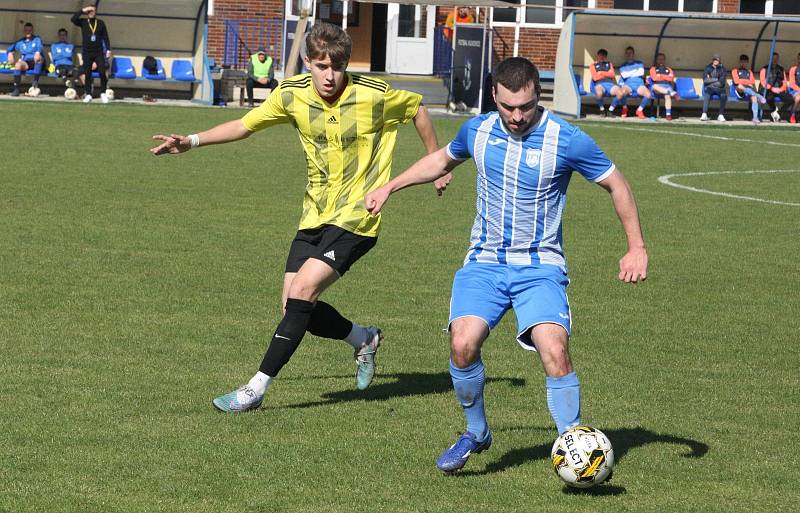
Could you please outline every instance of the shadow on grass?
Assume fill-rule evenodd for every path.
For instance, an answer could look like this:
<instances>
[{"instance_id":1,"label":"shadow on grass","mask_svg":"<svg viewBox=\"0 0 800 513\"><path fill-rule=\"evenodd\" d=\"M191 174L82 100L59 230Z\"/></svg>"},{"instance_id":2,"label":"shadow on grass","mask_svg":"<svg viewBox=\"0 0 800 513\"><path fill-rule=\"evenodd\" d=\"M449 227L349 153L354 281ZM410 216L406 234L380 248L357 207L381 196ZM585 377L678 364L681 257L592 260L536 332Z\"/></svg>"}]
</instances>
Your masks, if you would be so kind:
<instances>
[{"instance_id":1,"label":"shadow on grass","mask_svg":"<svg viewBox=\"0 0 800 513\"><path fill-rule=\"evenodd\" d=\"M413 373L382 374L378 382L371 385L368 389L361 391L352 389L322 394L323 400L287 405L281 408L305 408L331 405L344 402L361 401L382 401L394 398L421 395L447 393L452 392L452 384L450 374L445 372L439 373ZM515 387L525 386L525 379L519 378L488 378L486 382L506 382Z\"/></svg>"},{"instance_id":2,"label":"shadow on grass","mask_svg":"<svg viewBox=\"0 0 800 513\"><path fill-rule=\"evenodd\" d=\"M708 452L709 448L707 444L691 439L665 434L660 434L637 426L637 428L602 430L611 441L614 449L615 461L619 462L626 456L629 450L653 443L667 443L686 446L688 450L683 456L689 458L701 458ZM549 459L552 444L541 444L541 445L511 450L501 456L499 460L489 463L483 470L461 472L457 475L467 476L483 475L501 472L507 469L521 465L533 460Z\"/></svg>"},{"instance_id":3,"label":"shadow on grass","mask_svg":"<svg viewBox=\"0 0 800 513\"><path fill-rule=\"evenodd\" d=\"M589 488L573 488L565 485L562 491L565 495L585 496L617 496L626 493L627 491L624 487L603 483L603 484Z\"/></svg>"}]
</instances>

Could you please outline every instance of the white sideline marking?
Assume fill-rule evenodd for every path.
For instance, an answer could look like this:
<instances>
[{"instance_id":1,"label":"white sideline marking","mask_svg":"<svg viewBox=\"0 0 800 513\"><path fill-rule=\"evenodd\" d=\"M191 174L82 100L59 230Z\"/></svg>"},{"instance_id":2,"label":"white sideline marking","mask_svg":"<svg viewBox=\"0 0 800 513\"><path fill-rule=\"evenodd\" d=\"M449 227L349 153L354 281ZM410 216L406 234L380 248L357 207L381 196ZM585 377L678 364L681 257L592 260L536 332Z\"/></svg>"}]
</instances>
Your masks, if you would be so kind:
<instances>
[{"instance_id":1,"label":"white sideline marking","mask_svg":"<svg viewBox=\"0 0 800 513\"><path fill-rule=\"evenodd\" d=\"M666 185L695 192L737 199L787 206L795 206L800 207L800 203L785 202L727 193L714 191L692 187L672 182L670 179L674 177L687 176L724 175L737 174L787 173L793 173L800 172L800 170L751 170L749 171L724 171L706 172L678 173L659 176L658 181Z\"/></svg>"},{"instance_id":2,"label":"white sideline marking","mask_svg":"<svg viewBox=\"0 0 800 513\"><path fill-rule=\"evenodd\" d=\"M690 132L684 132L665 130L646 128L642 128L623 126L613 123L609 123L602 126L605 128L613 128L622 130L626 130L646 132L661 134L668 134L704 138L727 141L738 142L746 142L779 146L798 147L800 148L800 144L780 142L767 140L758 140L709 135Z\"/></svg>"}]
</instances>

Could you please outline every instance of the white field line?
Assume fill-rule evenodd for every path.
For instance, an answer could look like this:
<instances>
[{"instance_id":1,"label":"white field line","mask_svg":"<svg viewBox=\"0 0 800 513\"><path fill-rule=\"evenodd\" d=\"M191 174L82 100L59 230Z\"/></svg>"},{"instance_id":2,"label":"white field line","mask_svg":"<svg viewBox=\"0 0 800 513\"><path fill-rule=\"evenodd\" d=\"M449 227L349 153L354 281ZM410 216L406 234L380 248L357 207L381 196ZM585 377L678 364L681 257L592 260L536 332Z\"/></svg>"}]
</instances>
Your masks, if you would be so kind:
<instances>
[{"instance_id":1,"label":"white field line","mask_svg":"<svg viewBox=\"0 0 800 513\"><path fill-rule=\"evenodd\" d=\"M646 128L623 126L615 123L602 124L603 128L607 128L663 134L677 135L691 137L705 138L717 140L737 142L744 142L780 146L795 147L800 148L800 144L796 143L789 143L766 140L758 140L709 135L707 134L700 134L692 132L684 132Z\"/></svg>"},{"instance_id":2,"label":"white field line","mask_svg":"<svg viewBox=\"0 0 800 513\"><path fill-rule=\"evenodd\" d=\"M743 174L761 174L784 173L795 173L800 172L800 170L751 170L747 171L724 171L704 172L678 173L659 176L658 181L666 185L690 191L731 198L772 204L779 205L800 207L800 203L786 202L733 194L692 187L676 183L670 180L674 177L691 176L724 175Z\"/></svg>"}]
</instances>

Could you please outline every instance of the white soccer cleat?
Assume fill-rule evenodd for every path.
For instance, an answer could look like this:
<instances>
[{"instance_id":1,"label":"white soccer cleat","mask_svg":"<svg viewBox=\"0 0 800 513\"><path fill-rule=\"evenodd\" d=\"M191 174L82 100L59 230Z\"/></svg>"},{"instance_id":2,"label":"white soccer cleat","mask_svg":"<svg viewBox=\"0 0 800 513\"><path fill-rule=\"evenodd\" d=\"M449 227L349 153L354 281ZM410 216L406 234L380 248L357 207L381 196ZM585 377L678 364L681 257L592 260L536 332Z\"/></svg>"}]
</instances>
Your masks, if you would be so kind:
<instances>
[{"instance_id":1,"label":"white soccer cleat","mask_svg":"<svg viewBox=\"0 0 800 513\"><path fill-rule=\"evenodd\" d=\"M107 104L110 101L108 97L105 93L101 93L100 97L101 101L103 104Z\"/></svg>"},{"instance_id":2,"label":"white soccer cleat","mask_svg":"<svg viewBox=\"0 0 800 513\"><path fill-rule=\"evenodd\" d=\"M83 99L83 102L89 104L87 103L91 103L93 99L91 95L87 94L86 94Z\"/></svg>"},{"instance_id":3,"label":"white soccer cleat","mask_svg":"<svg viewBox=\"0 0 800 513\"><path fill-rule=\"evenodd\" d=\"M777 109L771 113L771 118L773 122L779 122L780 120L780 115L778 109Z\"/></svg>"},{"instance_id":4,"label":"white soccer cleat","mask_svg":"<svg viewBox=\"0 0 800 513\"><path fill-rule=\"evenodd\" d=\"M717 121L721 122L725 122L727 121L725 117L721 114L717 116Z\"/></svg>"},{"instance_id":5,"label":"white soccer cleat","mask_svg":"<svg viewBox=\"0 0 800 513\"><path fill-rule=\"evenodd\" d=\"M709 118L708 117L707 113L702 113L701 117L700 118L701 121L708 121Z\"/></svg>"}]
</instances>

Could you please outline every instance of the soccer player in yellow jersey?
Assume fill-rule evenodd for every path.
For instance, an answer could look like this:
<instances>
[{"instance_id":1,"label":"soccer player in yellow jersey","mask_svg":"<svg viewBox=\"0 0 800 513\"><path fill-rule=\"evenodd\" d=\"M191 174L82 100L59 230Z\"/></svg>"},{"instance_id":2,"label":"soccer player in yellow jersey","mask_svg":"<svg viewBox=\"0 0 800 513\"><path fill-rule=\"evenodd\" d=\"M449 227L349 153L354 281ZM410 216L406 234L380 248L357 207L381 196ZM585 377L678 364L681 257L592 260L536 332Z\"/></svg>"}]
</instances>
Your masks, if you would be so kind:
<instances>
[{"instance_id":1,"label":"soccer player in yellow jersey","mask_svg":"<svg viewBox=\"0 0 800 513\"><path fill-rule=\"evenodd\" d=\"M239 412L258 408L271 381L289 360L307 331L317 336L344 340L353 346L357 365L357 388L365 389L373 378L376 352L382 339L381 330L374 326L363 327L346 319L332 306L317 298L377 243L381 217L372 217L365 208L364 198L367 193L387 183L390 177L397 126L412 120L428 153L436 152L438 145L432 123L419 94L391 89L383 80L346 73L352 45L350 37L340 27L318 22L306 37L306 65L311 72L284 80L262 105L243 117L193 135L155 135L162 144L150 150L154 155L182 153L198 146L230 142L246 138L257 131L279 123L290 123L295 126L306 154L308 179L299 229L289 251L282 295L284 316L277 327L258 371L247 384L212 401L220 411ZM450 179L446 177L435 185L440 193Z\"/></svg>"}]
</instances>

